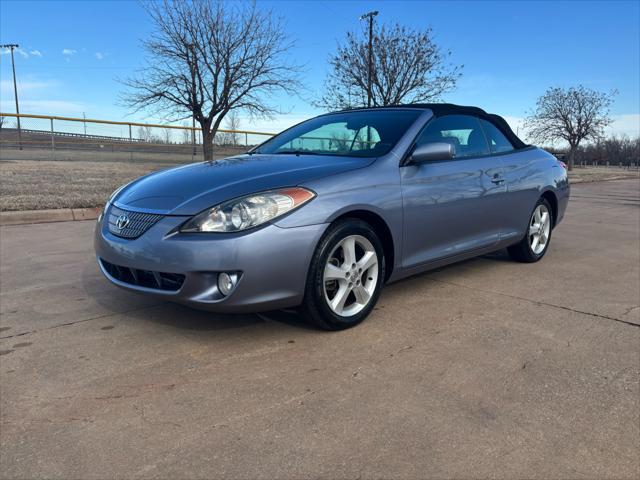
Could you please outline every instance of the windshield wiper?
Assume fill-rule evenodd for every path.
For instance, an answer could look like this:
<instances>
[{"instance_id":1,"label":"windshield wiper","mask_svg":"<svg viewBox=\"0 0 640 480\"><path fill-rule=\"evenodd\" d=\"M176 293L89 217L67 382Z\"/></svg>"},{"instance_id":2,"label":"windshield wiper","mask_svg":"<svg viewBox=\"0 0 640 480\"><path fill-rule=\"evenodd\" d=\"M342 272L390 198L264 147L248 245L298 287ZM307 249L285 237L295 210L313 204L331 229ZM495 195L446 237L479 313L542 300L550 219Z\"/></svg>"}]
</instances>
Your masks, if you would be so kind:
<instances>
[{"instance_id":1,"label":"windshield wiper","mask_svg":"<svg viewBox=\"0 0 640 480\"><path fill-rule=\"evenodd\" d=\"M301 156L305 155L332 156L336 156L333 154L327 153L323 153L311 151L297 150L293 150L291 151L279 151L273 152L270 154L279 155L292 155Z\"/></svg>"}]
</instances>

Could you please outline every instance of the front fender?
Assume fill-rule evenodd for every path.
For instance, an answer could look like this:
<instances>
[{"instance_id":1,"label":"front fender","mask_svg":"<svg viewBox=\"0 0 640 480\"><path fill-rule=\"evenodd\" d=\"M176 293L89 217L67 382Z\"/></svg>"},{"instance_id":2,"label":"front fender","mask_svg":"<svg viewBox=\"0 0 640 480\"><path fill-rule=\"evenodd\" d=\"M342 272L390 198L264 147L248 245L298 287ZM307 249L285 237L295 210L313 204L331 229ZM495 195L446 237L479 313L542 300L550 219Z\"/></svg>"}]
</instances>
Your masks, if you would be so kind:
<instances>
[{"instance_id":1,"label":"front fender","mask_svg":"<svg viewBox=\"0 0 640 480\"><path fill-rule=\"evenodd\" d=\"M317 196L312 201L288 215L274 222L278 227L289 228L320 224L328 224L351 212L366 212L376 215L385 223L392 237L395 263L401 258L403 222L402 198L397 158L393 157L385 161L378 160L369 167L309 182L302 185L316 192Z\"/></svg>"}]
</instances>

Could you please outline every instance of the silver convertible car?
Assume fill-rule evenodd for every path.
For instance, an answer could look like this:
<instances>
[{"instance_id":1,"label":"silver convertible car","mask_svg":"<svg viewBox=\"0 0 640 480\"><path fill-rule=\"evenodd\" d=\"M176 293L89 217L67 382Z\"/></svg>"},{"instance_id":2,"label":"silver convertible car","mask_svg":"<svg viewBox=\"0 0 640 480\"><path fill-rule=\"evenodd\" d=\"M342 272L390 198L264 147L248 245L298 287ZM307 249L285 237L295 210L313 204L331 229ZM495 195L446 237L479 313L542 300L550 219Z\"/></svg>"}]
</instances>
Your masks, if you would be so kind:
<instances>
[{"instance_id":1,"label":"silver convertible car","mask_svg":"<svg viewBox=\"0 0 640 480\"><path fill-rule=\"evenodd\" d=\"M113 192L95 230L95 248L100 269L110 281L120 287L217 312L250 312L296 307L317 326L334 330L355 326L371 312L385 284L423 271L504 248L519 262L538 262L548 249L553 228L561 221L570 195L565 165L543 149L523 144L502 118L477 108L443 104L416 104L403 106L352 110L323 115L298 124L242 155L178 167L144 176Z\"/></svg>"}]
</instances>

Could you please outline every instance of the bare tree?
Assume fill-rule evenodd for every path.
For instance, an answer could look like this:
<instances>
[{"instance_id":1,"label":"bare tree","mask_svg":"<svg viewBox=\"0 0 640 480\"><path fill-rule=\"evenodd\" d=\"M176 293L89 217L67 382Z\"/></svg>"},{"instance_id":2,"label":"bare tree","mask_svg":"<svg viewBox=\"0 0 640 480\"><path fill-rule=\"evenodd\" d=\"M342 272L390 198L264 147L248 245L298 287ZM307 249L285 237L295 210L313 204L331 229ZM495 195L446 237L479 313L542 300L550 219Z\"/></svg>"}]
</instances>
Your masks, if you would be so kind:
<instances>
[{"instance_id":1,"label":"bare tree","mask_svg":"<svg viewBox=\"0 0 640 480\"><path fill-rule=\"evenodd\" d=\"M152 130L150 126L138 126L138 132L137 136L139 140L145 142L150 143L154 143L159 141L158 137L154 135Z\"/></svg>"},{"instance_id":2,"label":"bare tree","mask_svg":"<svg viewBox=\"0 0 640 480\"><path fill-rule=\"evenodd\" d=\"M640 161L640 137L630 138L624 134L619 136L612 136L601 141L594 142L578 149L576 153L576 160L584 162L602 162L606 164L632 166L638 165Z\"/></svg>"},{"instance_id":3,"label":"bare tree","mask_svg":"<svg viewBox=\"0 0 640 480\"><path fill-rule=\"evenodd\" d=\"M229 130L236 131L240 129L240 117L238 111L231 111L227 117L225 124L225 129ZM234 132L226 132L223 143L229 145L237 146L239 143L239 134Z\"/></svg>"},{"instance_id":4,"label":"bare tree","mask_svg":"<svg viewBox=\"0 0 640 480\"><path fill-rule=\"evenodd\" d=\"M573 169L576 151L583 140L597 140L603 136L605 127L611 123L609 110L616 92L602 93L580 85L566 89L558 87L549 88L537 101L536 108L526 119L525 126L531 139L537 142L543 142L566 141L569 146L568 165L569 171Z\"/></svg>"},{"instance_id":5,"label":"bare tree","mask_svg":"<svg viewBox=\"0 0 640 480\"><path fill-rule=\"evenodd\" d=\"M397 24L391 27L383 26L376 30L373 37L372 70L372 105L377 106L395 105L401 103L426 102L438 100L442 94L454 88L461 73L462 66L450 65L447 61L452 52L442 50L434 41L432 29L417 31ZM362 35L349 31L345 43L338 46L337 52L329 58L329 63L332 69L326 80L324 94L316 103L320 106L331 110L367 106L368 74L368 40Z\"/></svg>"},{"instance_id":6,"label":"bare tree","mask_svg":"<svg viewBox=\"0 0 640 480\"><path fill-rule=\"evenodd\" d=\"M137 130L137 136L138 140L146 142L150 141L149 140L150 134L150 130L147 126L146 128L141 126L139 126Z\"/></svg>"},{"instance_id":7,"label":"bare tree","mask_svg":"<svg viewBox=\"0 0 640 480\"><path fill-rule=\"evenodd\" d=\"M166 129L163 129L163 137L162 139L163 143L168 144L172 143L172 137L171 133L172 133L171 129L168 128L164 128Z\"/></svg>"},{"instance_id":8,"label":"bare tree","mask_svg":"<svg viewBox=\"0 0 640 480\"><path fill-rule=\"evenodd\" d=\"M191 130L183 129L182 131L181 129L182 135L182 144L191 144L192 142L192 134ZM188 123L183 121L182 126L185 127L189 127Z\"/></svg>"},{"instance_id":9,"label":"bare tree","mask_svg":"<svg viewBox=\"0 0 640 480\"><path fill-rule=\"evenodd\" d=\"M255 4L239 3L228 4L220 0L164 0L160 2L148 2L146 7L157 30L144 44L147 55L147 65L137 77L126 80L124 84L131 88L131 93L124 97L124 103L137 110L150 109L174 121L194 117L202 131L204 158L210 161L213 157L213 141L224 117L233 110L242 110L254 116L271 116L277 110L264 100L280 90L293 95L299 87L298 67L288 62L287 55L292 46L280 21L274 18L270 11L257 11Z\"/></svg>"}]
</instances>

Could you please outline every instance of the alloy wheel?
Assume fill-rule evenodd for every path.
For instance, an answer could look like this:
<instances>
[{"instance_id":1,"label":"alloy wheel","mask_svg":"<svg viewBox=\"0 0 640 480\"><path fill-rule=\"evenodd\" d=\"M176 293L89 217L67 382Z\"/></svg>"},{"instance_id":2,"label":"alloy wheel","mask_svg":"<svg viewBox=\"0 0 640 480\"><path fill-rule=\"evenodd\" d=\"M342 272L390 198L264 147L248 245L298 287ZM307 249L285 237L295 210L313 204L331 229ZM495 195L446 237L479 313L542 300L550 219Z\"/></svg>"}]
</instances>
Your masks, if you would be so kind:
<instances>
[{"instance_id":1,"label":"alloy wheel","mask_svg":"<svg viewBox=\"0 0 640 480\"><path fill-rule=\"evenodd\" d=\"M373 296L378 282L379 264L377 253L371 242L366 238L360 235L350 235L341 240L333 249L329 255L324 268L323 281L324 296L330 309L336 314L345 317L355 315L367 306Z\"/></svg>"},{"instance_id":2,"label":"alloy wheel","mask_svg":"<svg viewBox=\"0 0 640 480\"><path fill-rule=\"evenodd\" d=\"M546 205L542 204L539 204L534 211L530 221L530 224L528 232L529 244L532 252L536 255L540 255L545 249L548 243L551 226L551 216Z\"/></svg>"}]
</instances>

